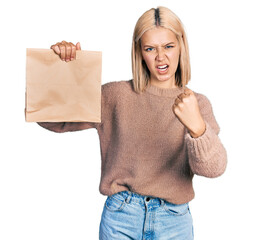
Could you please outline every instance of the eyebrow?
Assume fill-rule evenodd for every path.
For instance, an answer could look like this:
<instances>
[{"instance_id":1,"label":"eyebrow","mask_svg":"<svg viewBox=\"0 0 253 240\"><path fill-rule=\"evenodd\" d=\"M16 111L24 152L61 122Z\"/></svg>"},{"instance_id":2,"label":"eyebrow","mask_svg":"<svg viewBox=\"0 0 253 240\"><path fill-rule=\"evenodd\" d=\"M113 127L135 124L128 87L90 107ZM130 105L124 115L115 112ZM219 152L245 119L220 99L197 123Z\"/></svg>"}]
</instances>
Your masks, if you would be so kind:
<instances>
[{"instance_id":1,"label":"eyebrow","mask_svg":"<svg viewBox=\"0 0 253 240\"><path fill-rule=\"evenodd\" d=\"M175 44L175 42L168 42L170 43L162 44L162 46L172 45L170 44ZM143 46L144 47L152 47L156 44L149 44L151 45L148 44Z\"/></svg>"}]
</instances>

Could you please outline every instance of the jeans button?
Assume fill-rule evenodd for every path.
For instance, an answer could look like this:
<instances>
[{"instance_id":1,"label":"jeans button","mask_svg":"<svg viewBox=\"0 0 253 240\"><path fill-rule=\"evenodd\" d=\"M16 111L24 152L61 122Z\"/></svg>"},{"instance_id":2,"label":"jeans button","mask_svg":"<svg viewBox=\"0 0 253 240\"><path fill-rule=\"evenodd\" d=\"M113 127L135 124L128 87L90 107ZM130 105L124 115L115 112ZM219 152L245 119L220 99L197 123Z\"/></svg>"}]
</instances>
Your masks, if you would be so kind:
<instances>
[{"instance_id":1,"label":"jeans button","mask_svg":"<svg viewBox=\"0 0 253 240\"><path fill-rule=\"evenodd\" d=\"M150 199L150 197L147 197L146 199L147 203Z\"/></svg>"}]
</instances>

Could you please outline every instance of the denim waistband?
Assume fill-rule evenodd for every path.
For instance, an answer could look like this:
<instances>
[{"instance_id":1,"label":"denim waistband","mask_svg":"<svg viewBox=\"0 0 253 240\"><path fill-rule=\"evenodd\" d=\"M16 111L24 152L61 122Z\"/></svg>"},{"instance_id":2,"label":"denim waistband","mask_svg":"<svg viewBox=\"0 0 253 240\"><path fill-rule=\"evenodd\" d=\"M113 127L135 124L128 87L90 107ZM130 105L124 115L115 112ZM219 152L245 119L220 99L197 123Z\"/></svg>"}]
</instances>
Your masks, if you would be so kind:
<instances>
[{"instance_id":1,"label":"denim waistband","mask_svg":"<svg viewBox=\"0 0 253 240\"><path fill-rule=\"evenodd\" d=\"M141 195L137 193L129 191L122 191L120 192L116 193L121 195L127 200L124 200L128 203L132 202L130 201L136 202L142 204L144 204L148 202L153 204L154 205L159 205L163 206L165 200L164 200L160 198L151 196L147 196Z\"/></svg>"}]
</instances>

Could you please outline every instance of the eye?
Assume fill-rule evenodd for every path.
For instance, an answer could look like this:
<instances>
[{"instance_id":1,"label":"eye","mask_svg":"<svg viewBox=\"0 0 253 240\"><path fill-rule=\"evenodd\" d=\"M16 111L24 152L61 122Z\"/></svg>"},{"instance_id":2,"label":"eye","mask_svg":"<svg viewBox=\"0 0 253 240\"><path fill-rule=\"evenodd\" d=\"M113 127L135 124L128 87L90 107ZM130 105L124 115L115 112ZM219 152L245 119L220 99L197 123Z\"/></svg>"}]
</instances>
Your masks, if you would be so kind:
<instances>
[{"instance_id":1,"label":"eye","mask_svg":"<svg viewBox=\"0 0 253 240\"><path fill-rule=\"evenodd\" d=\"M167 49L175 47L171 45L167 45L165 48Z\"/></svg>"},{"instance_id":2,"label":"eye","mask_svg":"<svg viewBox=\"0 0 253 240\"><path fill-rule=\"evenodd\" d=\"M149 52L153 50L153 48L151 47L149 47L144 50L147 52Z\"/></svg>"}]
</instances>

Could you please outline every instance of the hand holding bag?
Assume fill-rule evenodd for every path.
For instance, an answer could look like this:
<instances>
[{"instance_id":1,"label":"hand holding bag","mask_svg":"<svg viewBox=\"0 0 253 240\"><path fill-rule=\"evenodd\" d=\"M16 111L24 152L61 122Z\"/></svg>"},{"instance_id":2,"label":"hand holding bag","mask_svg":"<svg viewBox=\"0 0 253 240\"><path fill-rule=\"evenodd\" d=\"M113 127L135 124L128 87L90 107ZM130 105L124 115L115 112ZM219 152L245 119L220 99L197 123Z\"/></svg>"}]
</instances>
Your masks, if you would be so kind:
<instances>
[{"instance_id":1,"label":"hand holding bag","mask_svg":"<svg viewBox=\"0 0 253 240\"><path fill-rule=\"evenodd\" d=\"M25 117L27 122L101 122L101 82L102 60L102 53L97 51L88 51L80 50L76 51L76 60L68 62L62 61L58 55L51 49L45 49L27 48L26 77L26 96Z\"/></svg>"}]
</instances>

